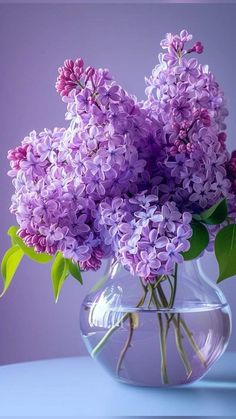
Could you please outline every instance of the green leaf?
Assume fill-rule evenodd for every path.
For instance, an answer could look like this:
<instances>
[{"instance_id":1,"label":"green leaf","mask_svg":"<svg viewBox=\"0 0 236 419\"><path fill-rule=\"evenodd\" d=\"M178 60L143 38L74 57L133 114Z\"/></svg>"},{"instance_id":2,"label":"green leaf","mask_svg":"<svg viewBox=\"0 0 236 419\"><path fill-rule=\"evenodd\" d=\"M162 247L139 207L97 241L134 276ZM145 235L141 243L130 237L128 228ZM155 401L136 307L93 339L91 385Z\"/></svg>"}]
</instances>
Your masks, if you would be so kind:
<instances>
[{"instance_id":1,"label":"green leaf","mask_svg":"<svg viewBox=\"0 0 236 419\"><path fill-rule=\"evenodd\" d=\"M209 242L209 236L207 228L202 224L198 222L193 221L191 225L193 231L192 236L189 240L190 242L190 248L187 252L183 252L182 254L184 258L184 260L190 260L195 258L198 257L207 246Z\"/></svg>"},{"instance_id":2,"label":"green leaf","mask_svg":"<svg viewBox=\"0 0 236 419\"><path fill-rule=\"evenodd\" d=\"M236 224L230 224L219 231L216 237L215 242L215 252L219 267L219 276L217 280L218 283L229 277L230 277L236 274Z\"/></svg>"},{"instance_id":3,"label":"green leaf","mask_svg":"<svg viewBox=\"0 0 236 419\"><path fill-rule=\"evenodd\" d=\"M15 237L17 236L17 232L19 229L19 227L13 226L12 226L8 229L7 234L10 236L12 245L16 244Z\"/></svg>"},{"instance_id":4,"label":"green leaf","mask_svg":"<svg viewBox=\"0 0 236 419\"><path fill-rule=\"evenodd\" d=\"M31 247L26 246L21 238L17 235L17 230L18 232L19 228L15 226L11 226L8 231L8 234L11 238L11 240L13 244L17 244L22 250L26 256L27 256L31 259L39 263L47 263L51 261L52 260L52 256L48 254L44 253L39 253L35 252L33 248Z\"/></svg>"},{"instance_id":5,"label":"green leaf","mask_svg":"<svg viewBox=\"0 0 236 419\"><path fill-rule=\"evenodd\" d=\"M4 283L4 288L0 296L1 297L4 295L10 284L16 271L19 264L24 254L20 247L18 245L14 245L9 249L6 252L3 257L1 264L1 271Z\"/></svg>"},{"instance_id":6,"label":"green leaf","mask_svg":"<svg viewBox=\"0 0 236 419\"><path fill-rule=\"evenodd\" d=\"M64 258L61 253L57 253L57 254L53 263L51 271L51 275L52 281L55 300L57 302L63 284L68 275L68 266L67 259Z\"/></svg>"},{"instance_id":7,"label":"green leaf","mask_svg":"<svg viewBox=\"0 0 236 419\"><path fill-rule=\"evenodd\" d=\"M219 201L211 207L200 214L201 219L204 223L213 225L220 224L226 219L228 211L227 205L227 201L224 197L223 199Z\"/></svg>"},{"instance_id":8,"label":"green leaf","mask_svg":"<svg viewBox=\"0 0 236 419\"><path fill-rule=\"evenodd\" d=\"M82 284L83 284L83 282L79 266L78 264L74 264L71 260L67 259L67 263L68 269L70 274Z\"/></svg>"}]
</instances>

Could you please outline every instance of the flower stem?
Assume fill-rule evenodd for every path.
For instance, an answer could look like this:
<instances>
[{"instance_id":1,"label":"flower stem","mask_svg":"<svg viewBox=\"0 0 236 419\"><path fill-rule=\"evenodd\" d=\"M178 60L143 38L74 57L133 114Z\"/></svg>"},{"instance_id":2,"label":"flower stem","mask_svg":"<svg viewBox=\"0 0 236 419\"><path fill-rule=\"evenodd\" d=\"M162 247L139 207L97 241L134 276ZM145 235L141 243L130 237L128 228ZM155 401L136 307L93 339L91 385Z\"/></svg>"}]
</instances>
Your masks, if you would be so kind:
<instances>
[{"instance_id":1,"label":"flower stem","mask_svg":"<svg viewBox=\"0 0 236 419\"><path fill-rule=\"evenodd\" d=\"M185 321L181 318L180 319L180 323L188 338L191 345L199 359L206 369L207 367L207 363L204 356L202 354L198 346L193 337L193 335L191 331L189 329Z\"/></svg>"},{"instance_id":2,"label":"flower stem","mask_svg":"<svg viewBox=\"0 0 236 419\"><path fill-rule=\"evenodd\" d=\"M183 346L181 333L180 330L180 314L177 314L177 321L174 314L173 313L170 317L166 314L168 321L167 319L166 336L167 336L171 321L173 321L175 336L176 342L176 346L186 371L188 377L192 374L192 369L189 361L187 355ZM157 288L157 293L158 291L163 306L167 306L168 302L162 289L161 285L159 284ZM177 271L174 272L176 272L175 276L177 275Z\"/></svg>"},{"instance_id":3,"label":"flower stem","mask_svg":"<svg viewBox=\"0 0 236 419\"><path fill-rule=\"evenodd\" d=\"M129 313L125 313L120 319L118 322L113 325L103 337L93 350L92 349L91 356L94 358L103 347L106 342L109 338L122 324L129 316Z\"/></svg>"},{"instance_id":4,"label":"flower stem","mask_svg":"<svg viewBox=\"0 0 236 419\"><path fill-rule=\"evenodd\" d=\"M177 314L177 325L174 325L175 336L176 340L176 345L180 356L184 365L187 375L188 379L192 373L192 369L189 361L183 346L181 333L180 328L180 314Z\"/></svg>"},{"instance_id":5,"label":"flower stem","mask_svg":"<svg viewBox=\"0 0 236 419\"><path fill-rule=\"evenodd\" d=\"M199 348L193 337L193 335L191 331L189 329L185 321L180 316L180 320L179 321L189 340L191 345L199 359L204 366L205 367L207 367L207 365L206 361ZM168 303L164 293L161 287L161 284L159 284L157 288L158 291L162 302L164 306L165 307ZM177 321L175 317L173 317L173 322L174 326L178 327Z\"/></svg>"},{"instance_id":6,"label":"flower stem","mask_svg":"<svg viewBox=\"0 0 236 419\"><path fill-rule=\"evenodd\" d=\"M131 313L129 313L129 322L130 324L128 337L125 344L123 349L120 354L117 365L116 370L116 375L119 377L120 370L125 356L128 349L131 345L132 337L133 337L134 327L133 318Z\"/></svg>"},{"instance_id":7,"label":"flower stem","mask_svg":"<svg viewBox=\"0 0 236 419\"><path fill-rule=\"evenodd\" d=\"M169 304L169 307L172 308L174 304L176 295L177 285L177 280L178 266L176 262L175 267L174 274L174 278L173 293L172 291L170 300Z\"/></svg>"},{"instance_id":8,"label":"flower stem","mask_svg":"<svg viewBox=\"0 0 236 419\"><path fill-rule=\"evenodd\" d=\"M92 358L93 357L97 356L97 355L111 335L122 325L122 323L128 319L131 313L127 312L121 317L119 321L114 324L107 332L100 341L94 348L91 353ZM144 294L141 298L136 307L137 308L143 305L144 302L146 298L147 292L147 290L145 286L144 289Z\"/></svg>"},{"instance_id":9,"label":"flower stem","mask_svg":"<svg viewBox=\"0 0 236 419\"><path fill-rule=\"evenodd\" d=\"M163 325L162 314L158 313L157 315L158 317L160 336L160 342L161 362L161 372L162 380L163 384L168 384L169 382L168 378L167 365L167 359L166 346L167 334Z\"/></svg>"},{"instance_id":10,"label":"flower stem","mask_svg":"<svg viewBox=\"0 0 236 419\"><path fill-rule=\"evenodd\" d=\"M166 350L167 336L169 328L169 318L167 314L165 314L167 324L165 329L163 325L162 314L157 312L157 316L159 325L160 346L161 362L161 376L163 384L168 384L169 380L168 381L167 360L167 352ZM161 307L161 304L160 304L157 296L155 291L156 291L154 287L150 285L150 291L154 305L156 306L157 310Z\"/></svg>"}]
</instances>

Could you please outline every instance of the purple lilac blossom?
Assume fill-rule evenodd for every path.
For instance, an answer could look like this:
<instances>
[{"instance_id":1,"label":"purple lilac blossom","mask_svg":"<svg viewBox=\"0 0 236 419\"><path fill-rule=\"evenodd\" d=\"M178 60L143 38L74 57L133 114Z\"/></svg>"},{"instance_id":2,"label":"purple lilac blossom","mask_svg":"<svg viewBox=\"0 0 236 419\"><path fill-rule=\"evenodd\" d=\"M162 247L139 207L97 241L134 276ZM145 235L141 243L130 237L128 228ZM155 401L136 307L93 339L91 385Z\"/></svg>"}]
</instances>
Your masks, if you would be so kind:
<instances>
[{"instance_id":1,"label":"purple lilac blossom","mask_svg":"<svg viewBox=\"0 0 236 419\"><path fill-rule=\"evenodd\" d=\"M112 244L115 256L133 275L137 275L147 280L152 280L158 275L171 273L175 263L179 263L183 262L182 252L187 251L190 246L189 239L193 233L190 224L192 219L191 214L187 212L181 213L174 202L167 202L160 206L158 196L150 195L145 191L130 199L124 199L118 198L108 199L100 204L97 219L97 225L105 242Z\"/></svg>"},{"instance_id":2,"label":"purple lilac blossom","mask_svg":"<svg viewBox=\"0 0 236 419\"><path fill-rule=\"evenodd\" d=\"M42 133L31 132L16 149L8 153L15 192L12 198L11 212L15 214L19 227L18 233L27 245L34 248L36 252L45 252L53 255L60 251L64 256L79 264L82 270L99 268L103 258L115 257L133 274L151 281L158 275L171 273L175 264L183 261L182 252L187 251L190 245L192 214L209 207L223 197L227 198L231 217L235 218L236 166L236 152L229 154L226 147L225 119L228 114L223 93L208 67L199 64L195 57L188 58L191 53L202 54L203 47L200 41L186 49L185 44L193 39L184 29L179 35L168 34L161 43L164 53L159 55L159 63L146 80L146 101L140 103L115 82L107 69L85 68L82 59L66 60L60 69L55 87L67 105L66 118L69 123L68 129L56 128L52 131L45 129ZM209 226L210 239L209 250L220 226Z\"/></svg>"},{"instance_id":3,"label":"purple lilac blossom","mask_svg":"<svg viewBox=\"0 0 236 419\"><path fill-rule=\"evenodd\" d=\"M224 121L228 113L226 108L224 96L214 76L207 67L202 65L194 58L188 58L190 53L203 53L202 43L198 42L191 48L186 50L184 45L193 38L186 31L182 31L179 36L168 34L165 40L161 41L161 46L167 51L159 56L160 62L154 69L151 76L146 79L147 86L146 93L148 98L144 104L145 108L149 109L151 117L162 125L162 136L161 140L163 156L162 165L163 172L169 171L172 179L175 193L181 195L187 186L188 195L183 201L184 207L191 211L199 211L212 205L220 199L230 195L231 183L228 179L226 167L229 160L229 154L225 146L226 135L224 131L226 127ZM160 162L158 156L156 163Z\"/></svg>"}]
</instances>

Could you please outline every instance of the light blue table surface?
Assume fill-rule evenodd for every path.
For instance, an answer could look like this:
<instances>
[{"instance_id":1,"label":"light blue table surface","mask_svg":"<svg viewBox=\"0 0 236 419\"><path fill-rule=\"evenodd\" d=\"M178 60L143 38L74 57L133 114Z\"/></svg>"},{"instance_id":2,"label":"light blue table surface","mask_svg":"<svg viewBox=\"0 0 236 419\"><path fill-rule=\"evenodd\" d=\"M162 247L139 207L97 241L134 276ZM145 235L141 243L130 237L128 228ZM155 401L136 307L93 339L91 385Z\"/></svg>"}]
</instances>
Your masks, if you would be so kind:
<instances>
[{"instance_id":1,"label":"light blue table surface","mask_svg":"<svg viewBox=\"0 0 236 419\"><path fill-rule=\"evenodd\" d=\"M79 416L83 417L88 416L192 416L236 416L236 353L226 353L203 380L191 385L172 388L149 388L129 386L115 381L93 360L89 357L67 358L16 364L0 367L0 416Z\"/></svg>"}]
</instances>

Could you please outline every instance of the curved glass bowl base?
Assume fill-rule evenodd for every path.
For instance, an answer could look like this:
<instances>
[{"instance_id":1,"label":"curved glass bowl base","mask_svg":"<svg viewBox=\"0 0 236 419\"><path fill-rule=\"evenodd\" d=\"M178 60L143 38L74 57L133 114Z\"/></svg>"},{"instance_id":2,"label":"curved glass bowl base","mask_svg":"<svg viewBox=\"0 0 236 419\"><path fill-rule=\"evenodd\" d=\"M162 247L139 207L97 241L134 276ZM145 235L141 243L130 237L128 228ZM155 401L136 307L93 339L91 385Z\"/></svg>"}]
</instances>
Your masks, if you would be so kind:
<instances>
[{"instance_id":1,"label":"curved glass bowl base","mask_svg":"<svg viewBox=\"0 0 236 419\"><path fill-rule=\"evenodd\" d=\"M208 296L208 300L197 300L196 295L192 294L192 299L185 293L187 300L180 303L180 295L176 297L176 307L168 308L155 308L148 302L137 308L137 303L142 295L140 285L135 278L126 278L130 274L124 271L123 276L115 275L99 290L88 295L81 308L81 333L90 354L116 379L122 382L135 385L156 387L181 385L191 383L203 377L225 350L231 333L231 322L230 309L223 295L219 289L211 284L204 284L205 292ZM129 286L128 280L133 282Z\"/></svg>"}]
</instances>

